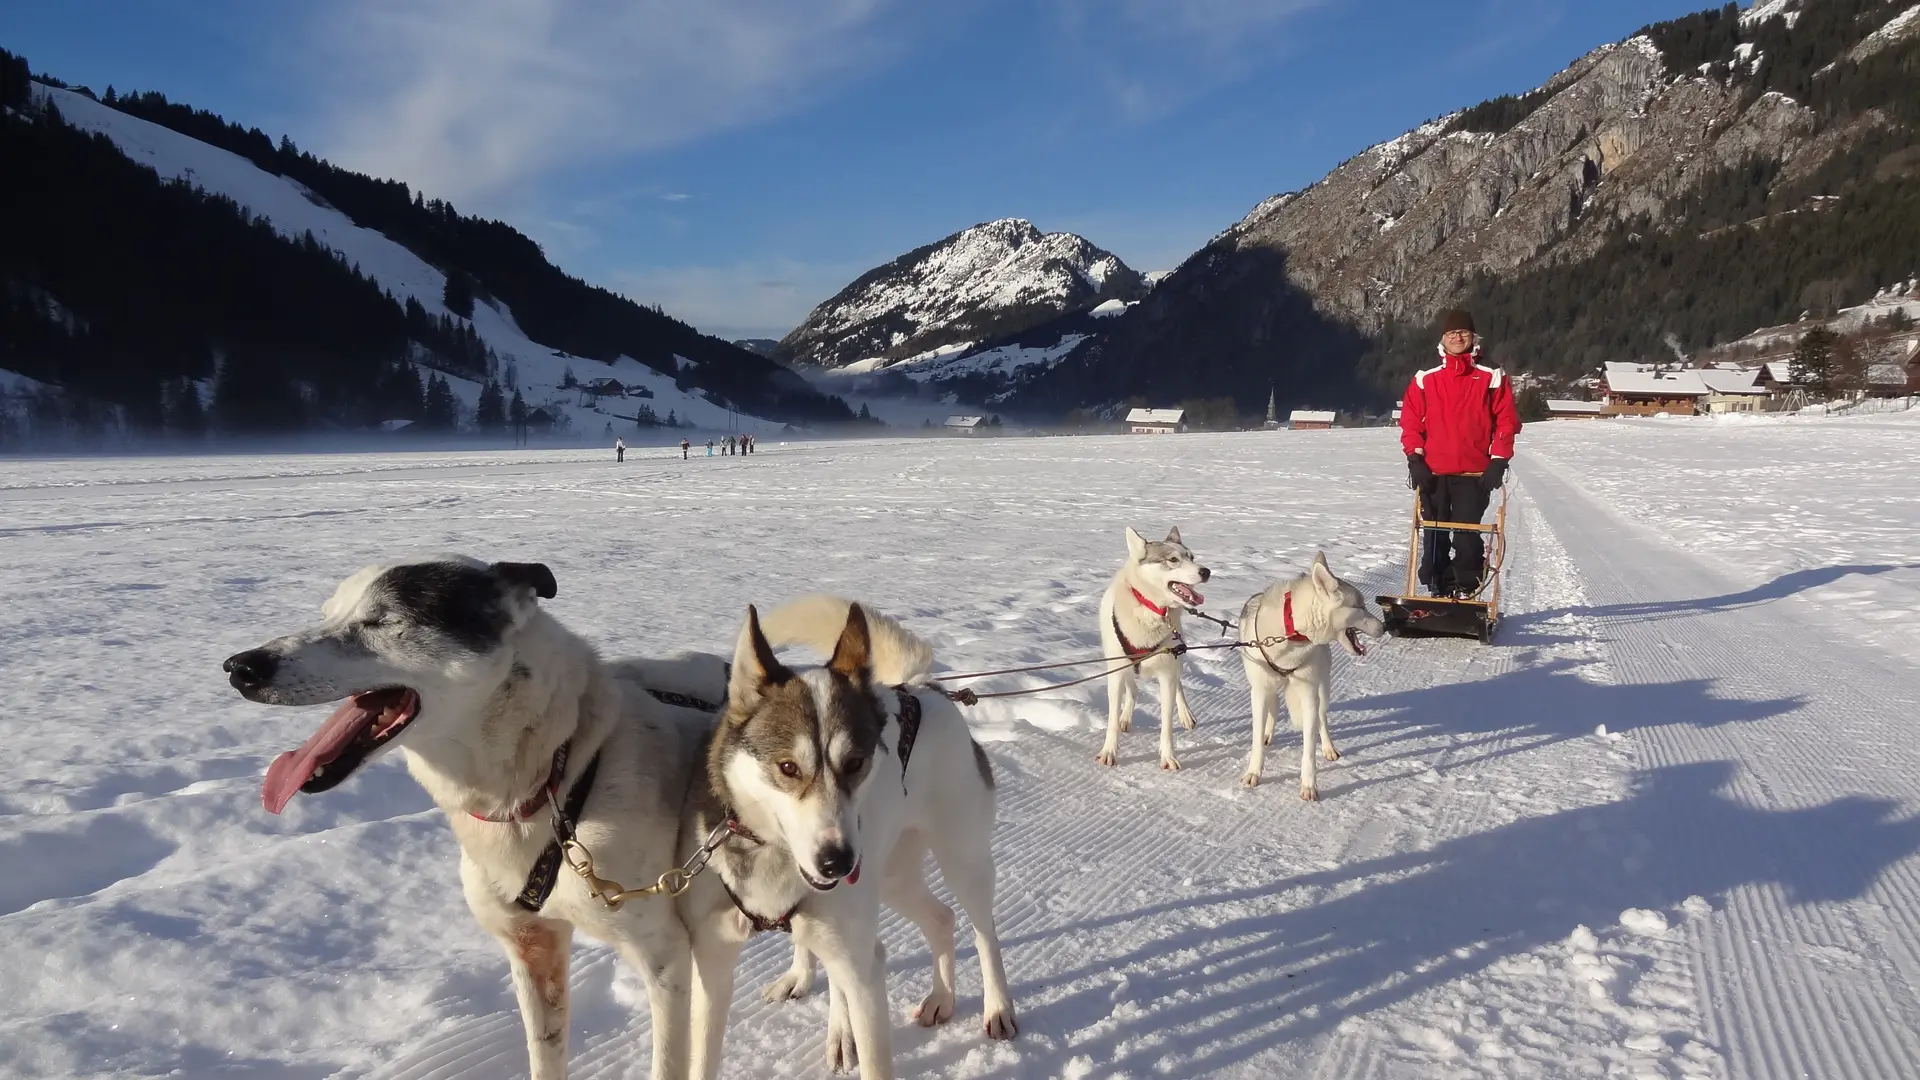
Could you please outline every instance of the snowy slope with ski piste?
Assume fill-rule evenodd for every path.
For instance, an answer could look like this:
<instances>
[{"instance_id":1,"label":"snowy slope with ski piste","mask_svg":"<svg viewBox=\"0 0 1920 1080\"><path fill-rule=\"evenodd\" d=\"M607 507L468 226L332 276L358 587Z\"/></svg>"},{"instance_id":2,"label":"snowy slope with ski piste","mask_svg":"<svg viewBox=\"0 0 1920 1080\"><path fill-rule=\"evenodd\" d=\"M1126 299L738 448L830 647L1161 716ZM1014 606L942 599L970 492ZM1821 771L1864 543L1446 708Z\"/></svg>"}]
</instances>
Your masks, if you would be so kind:
<instances>
[{"instance_id":1,"label":"snowy slope with ski piste","mask_svg":"<svg viewBox=\"0 0 1920 1080\"><path fill-rule=\"evenodd\" d=\"M1332 728L1344 757L1321 771L1321 803L1301 803L1291 777L1293 733L1281 729L1261 787L1240 786L1250 724L1239 658L1226 651L1190 654L1185 671L1199 730L1176 733L1184 772L1157 769L1152 689L1112 771L1094 764L1105 697L1098 683L968 710L1001 779L999 915L1023 1031L1004 1045L980 1036L978 968L963 954L956 1021L928 1032L907 1020L929 964L917 932L887 917L899 1074L914 1077L1895 1077L1920 1059L1920 760L1911 730L1920 690L1912 639L1872 613L1909 607L1920 572L1920 498L1891 471L1920 413L1870 419L1537 424L1523 433L1514 478L1506 622L1496 643L1383 640L1363 661L1337 656ZM309 621L336 581L363 563L438 549L550 563L560 583L549 610L612 656L729 646L745 607L823 588L867 599L931 639L941 668L974 670L1096 654L1098 597L1124 552L1121 529L1177 526L1212 572L1207 608L1224 613L1320 551L1367 595L1397 590L1409 499L1392 430L766 446L752 458L491 453L15 462L0 489L0 582L9 601L0 659L12 706L0 721L0 1076L284 1076L426 1080L525 1076L525 1050L502 955L464 912L446 823L394 760L272 818L258 806L265 764L306 735L315 717L245 703L224 684L222 657ZM765 935L746 950L728 1043L727 1076L824 1076L825 996L773 1007L757 991L786 965L787 939ZM597 945L576 948L573 1076L624 1078L645 1070L648 1020L638 977Z\"/></svg>"},{"instance_id":2,"label":"snowy slope with ski piste","mask_svg":"<svg viewBox=\"0 0 1920 1080\"><path fill-rule=\"evenodd\" d=\"M241 156L123 112L72 91L36 83L36 91L55 106L67 125L106 136L129 159L152 168L164 179L184 181L204 191L226 196L268 222L283 236L296 239L309 233L399 299L414 298L432 316L450 315L443 302L447 275L386 235L361 226L297 181L268 172ZM681 391L674 377L624 355L611 364L564 354L525 335L504 303L492 299L474 304L471 325L504 364L511 361L528 405L566 416L578 436L596 437L609 422L630 437L638 406L645 404L662 421L671 413L685 426L719 431L766 425L778 431L782 424L741 415L708 399L701 390ZM595 401L563 385L570 371L579 382L616 379L636 397ZM443 373L468 414L477 403L483 384L450 372Z\"/></svg>"}]
</instances>

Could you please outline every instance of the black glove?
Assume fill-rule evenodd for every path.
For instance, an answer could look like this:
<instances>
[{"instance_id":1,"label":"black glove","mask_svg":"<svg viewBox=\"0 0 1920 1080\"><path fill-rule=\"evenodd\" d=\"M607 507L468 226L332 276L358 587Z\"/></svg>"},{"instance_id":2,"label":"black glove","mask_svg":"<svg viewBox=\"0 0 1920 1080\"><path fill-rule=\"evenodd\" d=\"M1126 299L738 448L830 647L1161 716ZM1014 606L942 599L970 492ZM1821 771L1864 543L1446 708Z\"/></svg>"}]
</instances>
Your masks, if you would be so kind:
<instances>
[{"instance_id":1,"label":"black glove","mask_svg":"<svg viewBox=\"0 0 1920 1080\"><path fill-rule=\"evenodd\" d=\"M1509 462L1505 459L1493 458L1483 472L1481 478L1483 487L1489 492L1502 487Z\"/></svg>"},{"instance_id":2,"label":"black glove","mask_svg":"<svg viewBox=\"0 0 1920 1080\"><path fill-rule=\"evenodd\" d=\"M1417 490L1429 487L1434 479L1434 474L1423 454L1407 454L1409 481L1410 486Z\"/></svg>"}]
</instances>

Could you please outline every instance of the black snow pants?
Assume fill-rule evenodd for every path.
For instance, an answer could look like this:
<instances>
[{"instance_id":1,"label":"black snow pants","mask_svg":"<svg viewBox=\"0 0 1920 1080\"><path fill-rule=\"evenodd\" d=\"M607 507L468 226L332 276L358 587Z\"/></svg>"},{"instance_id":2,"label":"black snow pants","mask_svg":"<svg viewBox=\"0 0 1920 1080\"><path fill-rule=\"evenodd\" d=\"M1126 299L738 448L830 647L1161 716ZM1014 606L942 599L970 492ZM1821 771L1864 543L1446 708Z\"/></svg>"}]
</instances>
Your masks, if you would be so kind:
<instances>
[{"instance_id":1,"label":"black snow pants","mask_svg":"<svg viewBox=\"0 0 1920 1080\"><path fill-rule=\"evenodd\" d=\"M1428 530L1424 534L1418 578L1437 595L1460 590L1473 590L1480 584L1484 558L1484 534L1479 532L1447 530ZM1437 475L1421 492L1423 520L1468 523L1479 523L1489 504L1491 493L1484 488L1481 477L1466 475Z\"/></svg>"}]
</instances>

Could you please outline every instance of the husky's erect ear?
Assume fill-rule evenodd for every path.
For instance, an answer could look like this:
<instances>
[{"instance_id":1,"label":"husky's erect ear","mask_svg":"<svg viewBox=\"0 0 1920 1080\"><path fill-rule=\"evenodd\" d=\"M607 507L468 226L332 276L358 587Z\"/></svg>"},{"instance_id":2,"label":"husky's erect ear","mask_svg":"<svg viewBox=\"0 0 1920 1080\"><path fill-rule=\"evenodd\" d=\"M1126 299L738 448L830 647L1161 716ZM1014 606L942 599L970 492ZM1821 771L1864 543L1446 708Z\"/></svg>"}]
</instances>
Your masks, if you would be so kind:
<instances>
[{"instance_id":1,"label":"husky's erect ear","mask_svg":"<svg viewBox=\"0 0 1920 1080\"><path fill-rule=\"evenodd\" d=\"M1317 552L1310 569L1310 574L1314 584L1319 590L1328 595L1337 595L1339 591L1339 583L1328 567L1323 552Z\"/></svg>"},{"instance_id":2,"label":"husky's erect ear","mask_svg":"<svg viewBox=\"0 0 1920 1080\"><path fill-rule=\"evenodd\" d=\"M540 599L553 599L557 594L557 583L552 572L544 563L495 562L490 566L494 574L509 585L531 589Z\"/></svg>"},{"instance_id":3,"label":"husky's erect ear","mask_svg":"<svg viewBox=\"0 0 1920 1080\"><path fill-rule=\"evenodd\" d=\"M850 605L847 620L828 665L830 671L857 682L866 680L871 658L871 645L869 623L861 606L856 603Z\"/></svg>"},{"instance_id":4,"label":"husky's erect ear","mask_svg":"<svg viewBox=\"0 0 1920 1080\"><path fill-rule=\"evenodd\" d=\"M1125 534L1129 556L1136 560L1144 556L1146 549L1146 542L1143 537L1132 528L1128 527Z\"/></svg>"},{"instance_id":5,"label":"husky's erect ear","mask_svg":"<svg viewBox=\"0 0 1920 1080\"><path fill-rule=\"evenodd\" d=\"M1180 533L1179 528L1176 526L1171 528L1167 536L1167 542L1178 544L1183 544Z\"/></svg>"},{"instance_id":6,"label":"husky's erect ear","mask_svg":"<svg viewBox=\"0 0 1920 1080\"><path fill-rule=\"evenodd\" d=\"M751 604L747 611L747 619L737 643L729 681L729 698L734 705L747 706L757 702L767 688L783 684L794 677L793 672L778 661L760 626L756 609Z\"/></svg>"}]
</instances>

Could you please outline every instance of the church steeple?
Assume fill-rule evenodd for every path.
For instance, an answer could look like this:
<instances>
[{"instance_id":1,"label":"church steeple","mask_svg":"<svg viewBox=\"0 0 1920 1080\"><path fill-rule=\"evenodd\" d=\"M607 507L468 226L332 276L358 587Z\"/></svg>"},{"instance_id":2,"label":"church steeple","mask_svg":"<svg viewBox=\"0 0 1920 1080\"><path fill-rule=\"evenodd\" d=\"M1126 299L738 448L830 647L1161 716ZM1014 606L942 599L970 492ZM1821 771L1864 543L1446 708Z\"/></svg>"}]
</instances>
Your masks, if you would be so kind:
<instances>
[{"instance_id":1,"label":"church steeple","mask_svg":"<svg viewBox=\"0 0 1920 1080\"><path fill-rule=\"evenodd\" d=\"M1270 393L1265 420L1267 425L1272 426L1277 425L1277 388L1270 385Z\"/></svg>"}]
</instances>

